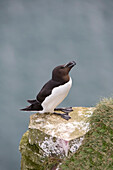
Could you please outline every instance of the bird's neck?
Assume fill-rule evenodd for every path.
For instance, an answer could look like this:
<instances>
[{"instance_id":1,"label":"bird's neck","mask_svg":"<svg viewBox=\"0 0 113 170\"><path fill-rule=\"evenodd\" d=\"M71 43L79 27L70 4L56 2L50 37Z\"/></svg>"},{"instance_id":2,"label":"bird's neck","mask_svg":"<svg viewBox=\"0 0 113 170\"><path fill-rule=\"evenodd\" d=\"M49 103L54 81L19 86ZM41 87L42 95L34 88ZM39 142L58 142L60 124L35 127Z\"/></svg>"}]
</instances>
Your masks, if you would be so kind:
<instances>
[{"instance_id":1,"label":"bird's neck","mask_svg":"<svg viewBox=\"0 0 113 170\"><path fill-rule=\"evenodd\" d=\"M52 80L59 82L62 84L66 83L70 80L70 76L69 75L65 75L67 76L63 76L61 79L61 76L57 77L59 76L55 77L52 77Z\"/></svg>"}]
</instances>

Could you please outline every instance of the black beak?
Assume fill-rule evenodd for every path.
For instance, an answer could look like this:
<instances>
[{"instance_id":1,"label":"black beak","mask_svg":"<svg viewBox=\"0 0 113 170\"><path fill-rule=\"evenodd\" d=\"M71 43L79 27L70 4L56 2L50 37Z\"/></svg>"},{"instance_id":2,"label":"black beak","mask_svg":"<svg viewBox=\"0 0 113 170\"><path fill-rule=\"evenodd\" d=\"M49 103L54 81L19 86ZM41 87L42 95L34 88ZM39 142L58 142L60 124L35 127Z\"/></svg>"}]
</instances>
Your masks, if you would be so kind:
<instances>
[{"instance_id":1,"label":"black beak","mask_svg":"<svg viewBox=\"0 0 113 170\"><path fill-rule=\"evenodd\" d=\"M68 63L64 66L67 67L72 68L73 67L77 64L75 63L77 62L73 61Z\"/></svg>"}]
</instances>

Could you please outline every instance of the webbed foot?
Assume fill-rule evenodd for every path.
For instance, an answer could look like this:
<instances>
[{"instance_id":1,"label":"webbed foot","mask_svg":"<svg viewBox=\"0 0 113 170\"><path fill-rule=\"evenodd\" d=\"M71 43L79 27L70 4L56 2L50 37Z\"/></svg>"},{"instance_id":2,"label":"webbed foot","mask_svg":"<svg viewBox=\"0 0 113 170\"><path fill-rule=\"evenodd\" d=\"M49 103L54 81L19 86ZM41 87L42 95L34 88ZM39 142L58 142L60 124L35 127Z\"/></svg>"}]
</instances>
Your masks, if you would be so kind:
<instances>
[{"instance_id":1,"label":"webbed foot","mask_svg":"<svg viewBox=\"0 0 113 170\"><path fill-rule=\"evenodd\" d=\"M63 119L68 120L72 118L68 115L68 113L61 114L61 113L54 112L53 114L61 116Z\"/></svg>"},{"instance_id":2,"label":"webbed foot","mask_svg":"<svg viewBox=\"0 0 113 170\"><path fill-rule=\"evenodd\" d=\"M61 111L65 113L69 113L73 111L72 107L66 107L68 108L65 107L63 108L55 108L54 111Z\"/></svg>"}]
</instances>

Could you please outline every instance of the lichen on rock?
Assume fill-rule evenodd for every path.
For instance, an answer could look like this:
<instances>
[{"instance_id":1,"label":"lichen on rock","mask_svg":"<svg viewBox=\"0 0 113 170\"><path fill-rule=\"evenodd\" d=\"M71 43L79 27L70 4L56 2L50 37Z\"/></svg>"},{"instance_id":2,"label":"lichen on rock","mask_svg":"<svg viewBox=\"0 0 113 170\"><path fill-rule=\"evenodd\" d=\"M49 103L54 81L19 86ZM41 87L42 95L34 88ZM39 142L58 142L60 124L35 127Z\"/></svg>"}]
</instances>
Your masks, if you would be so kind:
<instances>
[{"instance_id":1,"label":"lichen on rock","mask_svg":"<svg viewBox=\"0 0 113 170\"><path fill-rule=\"evenodd\" d=\"M88 129L89 125L88 121L87 123L87 118L92 114L95 108L93 107L75 107L74 109L73 107L73 112L70 113L71 119L67 121L68 120L63 119L59 116L58 116L51 114L34 114L30 116L29 130L30 129L39 129L40 131L52 136L62 139L66 140L67 141L77 138L84 135Z\"/></svg>"}]
</instances>

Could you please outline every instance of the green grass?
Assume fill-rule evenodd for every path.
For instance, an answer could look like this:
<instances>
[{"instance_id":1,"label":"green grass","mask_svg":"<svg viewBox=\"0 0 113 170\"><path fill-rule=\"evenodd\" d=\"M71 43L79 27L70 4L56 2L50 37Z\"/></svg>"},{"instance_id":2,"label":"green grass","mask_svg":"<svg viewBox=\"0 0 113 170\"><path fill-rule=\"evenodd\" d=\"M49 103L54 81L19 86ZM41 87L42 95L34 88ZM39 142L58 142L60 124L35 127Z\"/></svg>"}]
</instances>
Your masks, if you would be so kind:
<instances>
[{"instance_id":1,"label":"green grass","mask_svg":"<svg viewBox=\"0 0 113 170\"><path fill-rule=\"evenodd\" d=\"M74 155L64 161L60 167L61 170L102 170L112 170L113 168L113 99L111 98L107 99L105 98L101 100L99 104L97 104L96 109L90 119L90 125L91 130L85 135L85 139L82 146L79 149Z\"/></svg>"}]
</instances>

